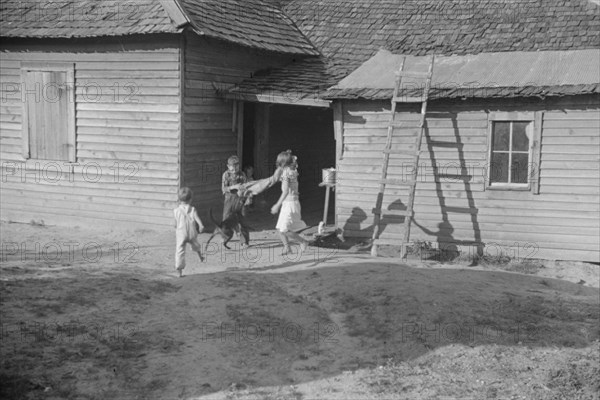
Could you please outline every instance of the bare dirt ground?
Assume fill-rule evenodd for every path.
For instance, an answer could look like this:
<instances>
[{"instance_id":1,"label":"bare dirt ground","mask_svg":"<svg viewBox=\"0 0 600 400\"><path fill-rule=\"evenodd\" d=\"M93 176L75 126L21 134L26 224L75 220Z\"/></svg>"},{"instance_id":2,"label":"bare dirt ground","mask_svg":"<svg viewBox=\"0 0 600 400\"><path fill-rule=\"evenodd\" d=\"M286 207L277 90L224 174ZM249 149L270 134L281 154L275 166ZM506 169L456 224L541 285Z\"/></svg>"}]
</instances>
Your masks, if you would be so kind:
<instances>
[{"instance_id":1,"label":"bare dirt ground","mask_svg":"<svg viewBox=\"0 0 600 400\"><path fill-rule=\"evenodd\" d=\"M386 257L372 258L357 245L343 249L312 247L303 255L280 256L281 246L272 229L251 233L253 246L246 252L212 247L205 264L189 253L184 278L177 278L173 270L174 236L172 232L105 230L82 227L67 228L1 223L2 255L0 304L1 330L0 399L485 399L597 399L600 390L599 351L599 265L561 262L523 262L496 264L441 263L414 259L401 263L390 250Z\"/></svg>"}]
</instances>

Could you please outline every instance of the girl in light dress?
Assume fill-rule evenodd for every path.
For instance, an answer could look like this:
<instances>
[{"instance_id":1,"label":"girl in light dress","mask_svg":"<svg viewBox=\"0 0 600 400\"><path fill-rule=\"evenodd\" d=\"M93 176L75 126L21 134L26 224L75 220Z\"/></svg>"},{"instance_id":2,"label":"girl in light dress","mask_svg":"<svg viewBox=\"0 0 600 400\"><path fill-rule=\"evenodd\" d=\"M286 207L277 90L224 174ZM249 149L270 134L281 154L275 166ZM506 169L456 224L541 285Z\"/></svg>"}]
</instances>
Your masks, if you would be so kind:
<instances>
[{"instance_id":1,"label":"girl in light dress","mask_svg":"<svg viewBox=\"0 0 600 400\"><path fill-rule=\"evenodd\" d=\"M278 168L281 172L281 187L282 193L278 201L271 207L271 213L276 215L279 211L279 216L276 228L279 234L284 247L283 252L284 255L290 252L290 240L294 241L299 243L301 251L305 251L308 245L308 241L300 236L299 232L307 227L301 217L301 208L299 200L298 181L298 175L297 168L298 166L297 157L289 150L279 154L277 158L277 164Z\"/></svg>"}]
</instances>

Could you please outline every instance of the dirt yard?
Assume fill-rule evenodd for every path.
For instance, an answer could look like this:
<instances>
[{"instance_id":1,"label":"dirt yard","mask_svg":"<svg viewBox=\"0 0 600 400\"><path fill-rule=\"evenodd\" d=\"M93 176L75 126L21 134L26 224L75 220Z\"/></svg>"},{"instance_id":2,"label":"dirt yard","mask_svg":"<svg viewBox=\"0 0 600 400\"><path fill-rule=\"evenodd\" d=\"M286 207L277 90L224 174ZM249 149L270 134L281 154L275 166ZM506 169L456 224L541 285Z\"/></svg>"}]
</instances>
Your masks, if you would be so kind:
<instances>
[{"instance_id":1,"label":"dirt yard","mask_svg":"<svg viewBox=\"0 0 600 400\"><path fill-rule=\"evenodd\" d=\"M599 353L599 265L580 263L537 262L477 265L410 260L404 264L393 256L373 258L356 246L343 249L312 247L303 255L280 256L281 246L273 231L251 232L253 246L247 252L225 251L215 244L203 265L190 253L184 278L177 278L173 268L174 235L170 232L99 230L2 223L0 399L500 399L597 399L600 388Z\"/></svg>"}]
</instances>

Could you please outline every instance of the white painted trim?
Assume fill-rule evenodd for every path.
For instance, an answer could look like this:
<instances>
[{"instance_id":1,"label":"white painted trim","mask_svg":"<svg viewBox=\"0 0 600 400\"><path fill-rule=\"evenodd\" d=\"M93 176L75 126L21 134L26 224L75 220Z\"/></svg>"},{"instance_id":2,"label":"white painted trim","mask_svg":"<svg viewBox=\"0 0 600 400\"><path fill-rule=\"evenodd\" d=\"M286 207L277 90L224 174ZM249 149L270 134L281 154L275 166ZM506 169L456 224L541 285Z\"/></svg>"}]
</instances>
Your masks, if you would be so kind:
<instances>
[{"instance_id":1,"label":"white painted trim","mask_svg":"<svg viewBox=\"0 0 600 400\"><path fill-rule=\"evenodd\" d=\"M534 112L494 112L490 114L490 121L523 121L534 122Z\"/></svg>"},{"instance_id":2,"label":"white painted trim","mask_svg":"<svg viewBox=\"0 0 600 400\"><path fill-rule=\"evenodd\" d=\"M531 157L530 165L533 165L534 171L530 171L530 176L533 194L539 195L540 191L541 159L541 151L542 131L544 111L536 111L535 114L533 136L533 143L531 151Z\"/></svg>"},{"instance_id":3,"label":"white painted trim","mask_svg":"<svg viewBox=\"0 0 600 400\"><path fill-rule=\"evenodd\" d=\"M160 4L178 29L182 27L191 23L191 22L187 15L183 10L177 0L159 0Z\"/></svg>"},{"instance_id":4,"label":"white painted trim","mask_svg":"<svg viewBox=\"0 0 600 400\"><path fill-rule=\"evenodd\" d=\"M532 165L534 153L534 147L536 143L536 121L535 117L536 113L532 112L493 112L488 115L488 146L487 173L486 182L484 182L484 190L507 190L530 191L533 189L535 195L535 187L536 183L532 179ZM493 122L497 121L516 122L530 122L527 128L530 134L530 138L528 152L528 169L527 173L528 183L507 183L499 182L491 183L491 177L492 171L491 164L492 160L493 134ZM509 150L512 148L512 125L511 125ZM511 168L510 158L508 168ZM511 171L509 169L509 180Z\"/></svg>"}]
</instances>

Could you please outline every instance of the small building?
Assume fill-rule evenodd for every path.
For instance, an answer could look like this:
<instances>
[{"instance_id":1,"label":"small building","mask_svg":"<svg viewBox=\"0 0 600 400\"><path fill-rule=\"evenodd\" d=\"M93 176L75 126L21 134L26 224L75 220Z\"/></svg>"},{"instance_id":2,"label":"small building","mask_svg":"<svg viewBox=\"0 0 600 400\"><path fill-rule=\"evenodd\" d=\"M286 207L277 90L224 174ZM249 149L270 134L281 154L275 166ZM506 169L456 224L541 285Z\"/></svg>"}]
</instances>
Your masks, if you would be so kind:
<instances>
[{"instance_id":1,"label":"small building","mask_svg":"<svg viewBox=\"0 0 600 400\"><path fill-rule=\"evenodd\" d=\"M495 53L459 56L441 56L436 58L418 172L411 240L430 242L441 250L459 250L462 254L504 256L519 260L530 258L563 259L598 261L600 256L600 182L599 167L600 145L600 49L583 50ZM371 237L382 166L382 151L386 142L395 77L404 56L381 51L328 91L326 97L341 103L341 132L343 152L338 160L337 215L345 235L351 237ZM398 105L392 149L415 150L421 103L402 103ZM392 187L385 190L380 238L400 241L404 218L384 211L406 209L407 188ZM389 179L409 180L415 167L410 155L393 155L387 175ZM404 71L427 72L430 56L407 56ZM401 86L400 96L415 96L423 92L424 81L407 78Z\"/></svg>"},{"instance_id":2,"label":"small building","mask_svg":"<svg viewBox=\"0 0 600 400\"><path fill-rule=\"evenodd\" d=\"M408 56L410 68L422 72L427 71L426 59L433 54L437 57L425 139L423 143L411 238L447 249L461 247L461 251L516 259L539 258L599 261L599 135L598 59L600 15L598 2L583 0L550 0L543 5L531 0L446 2L434 0L380 2L376 0L327 0L306 2L298 1L284 2L283 10L323 55L317 60L309 59L242 82L236 89L261 95L269 92L294 93L296 97L332 100L338 181L335 194L335 221L346 237L371 237L386 134L395 73L401 57ZM405 208L406 193L387 189L384 207L393 211ZM383 237L398 239L402 218L384 214ZM416 125L420 104L407 104L401 117L409 127ZM403 159L393 161L389 174L406 178L413 167ZM516 138L522 140L508 151L492 138ZM396 145L408 149L413 141L407 129ZM333 80L338 80L328 91L317 90Z\"/></svg>"}]
</instances>

